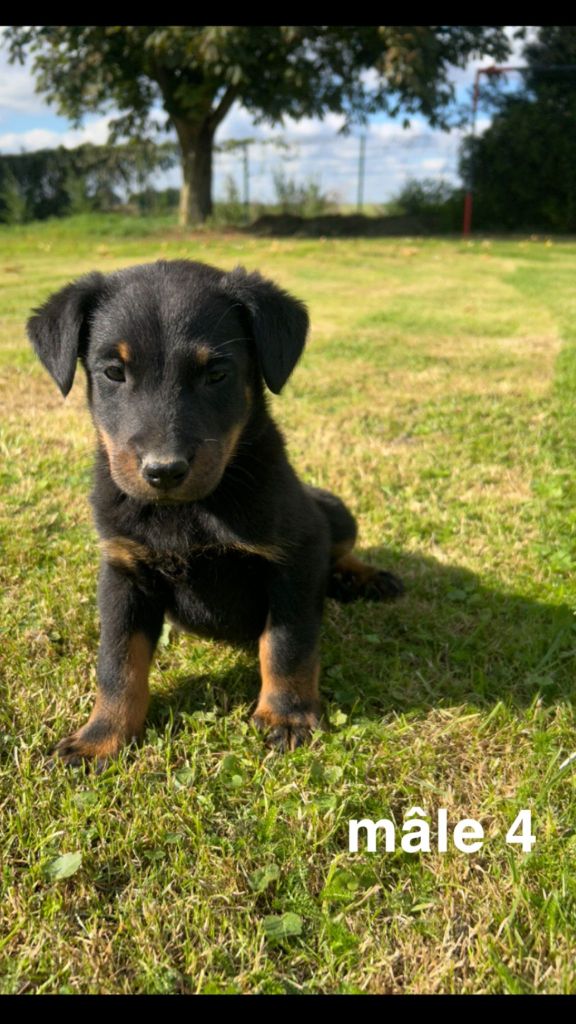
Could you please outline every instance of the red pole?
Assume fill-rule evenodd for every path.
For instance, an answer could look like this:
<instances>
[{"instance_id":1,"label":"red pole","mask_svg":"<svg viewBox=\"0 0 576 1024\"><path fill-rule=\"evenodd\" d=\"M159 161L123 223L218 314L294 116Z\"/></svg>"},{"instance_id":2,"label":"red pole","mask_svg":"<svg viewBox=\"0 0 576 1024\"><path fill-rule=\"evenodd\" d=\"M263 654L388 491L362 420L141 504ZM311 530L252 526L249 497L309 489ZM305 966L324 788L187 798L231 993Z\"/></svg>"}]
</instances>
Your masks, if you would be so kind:
<instances>
[{"instance_id":1,"label":"red pole","mask_svg":"<svg viewBox=\"0 0 576 1024\"><path fill-rule=\"evenodd\" d=\"M473 200L472 193L469 189L465 194L464 201L463 230L463 236L468 238L471 232L472 214Z\"/></svg>"},{"instance_id":2,"label":"red pole","mask_svg":"<svg viewBox=\"0 0 576 1024\"><path fill-rule=\"evenodd\" d=\"M489 75L505 74L511 72L523 72L528 70L528 66L498 66L494 65L486 68L477 69L473 95L472 116L471 137L475 138L475 129L476 117L479 95L479 76L483 73ZM463 236L467 237L471 234L473 201L472 182L473 162L471 160L469 188L465 195L463 217ZM532 67L549 71L572 70L576 69L576 64L568 64L566 65L533 65Z\"/></svg>"}]
</instances>

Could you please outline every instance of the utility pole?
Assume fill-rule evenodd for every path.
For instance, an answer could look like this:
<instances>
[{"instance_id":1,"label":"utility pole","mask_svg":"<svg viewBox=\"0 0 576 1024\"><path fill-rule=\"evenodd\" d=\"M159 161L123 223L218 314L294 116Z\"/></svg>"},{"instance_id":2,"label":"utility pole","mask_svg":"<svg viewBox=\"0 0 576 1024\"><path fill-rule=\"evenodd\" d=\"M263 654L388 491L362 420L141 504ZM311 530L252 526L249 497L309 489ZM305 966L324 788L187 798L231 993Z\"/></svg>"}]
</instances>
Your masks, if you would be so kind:
<instances>
[{"instance_id":1,"label":"utility pole","mask_svg":"<svg viewBox=\"0 0 576 1024\"><path fill-rule=\"evenodd\" d=\"M358 182L357 205L358 212L361 212L363 207L364 187L365 161L365 149L366 137L363 133L360 137L359 162L358 169Z\"/></svg>"},{"instance_id":2,"label":"utility pole","mask_svg":"<svg viewBox=\"0 0 576 1024\"><path fill-rule=\"evenodd\" d=\"M249 171L248 152L249 144L247 140L243 145L243 167L244 189L244 202L245 220L247 224L250 220L249 205Z\"/></svg>"},{"instance_id":3,"label":"utility pole","mask_svg":"<svg viewBox=\"0 0 576 1024\"><path fill-rule=\"evenodd\" d=\"M272 145L283 150L287 150L291 147L280 137L272 137L268 139L259 139L251 137L239 139L229 139L219 144L214 147L216 152L225 153L231 153L242 149L243 185L243 203L245 220L248 222L250 217L250 207L249 184L250 175L249 164L249 146L255 144L262 145Z\"/></svg>"}]
</instances>

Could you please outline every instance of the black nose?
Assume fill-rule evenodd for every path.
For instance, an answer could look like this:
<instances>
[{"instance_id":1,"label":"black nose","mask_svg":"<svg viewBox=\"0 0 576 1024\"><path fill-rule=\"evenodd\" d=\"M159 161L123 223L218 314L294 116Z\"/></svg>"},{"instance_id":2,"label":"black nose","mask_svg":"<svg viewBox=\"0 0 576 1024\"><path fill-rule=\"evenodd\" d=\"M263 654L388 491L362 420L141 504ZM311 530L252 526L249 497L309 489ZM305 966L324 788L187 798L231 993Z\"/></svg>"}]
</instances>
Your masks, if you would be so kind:
<instances>
[{"instance_id":1,"label":"black nose","mask_svg":"<svg viewBox=\"0 0 576 1024\"><path fill-rule=\"evenodd\" d=\"M189 467L189 463L185 458L170 462L152 462L143 464L142 473L146 481L153 487L163 490L169 490L178 486L185 478L188 472Z\"/></svg>"}]
</instances>

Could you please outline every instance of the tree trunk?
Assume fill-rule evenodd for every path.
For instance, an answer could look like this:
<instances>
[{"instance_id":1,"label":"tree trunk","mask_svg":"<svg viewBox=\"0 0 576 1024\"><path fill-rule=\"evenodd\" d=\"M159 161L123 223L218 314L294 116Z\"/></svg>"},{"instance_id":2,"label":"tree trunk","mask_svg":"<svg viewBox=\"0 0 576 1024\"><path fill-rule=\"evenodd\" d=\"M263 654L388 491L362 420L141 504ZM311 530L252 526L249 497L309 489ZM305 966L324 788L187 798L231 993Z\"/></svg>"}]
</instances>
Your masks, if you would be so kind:
<instances>
[{"instance_id":1,"label":"tree trunk","mask_svg":"<svg viewBox=\"0 0 576 1024\"><path fill-rule=\"evenodd\" d=\"M183 184L181 188L179 210L179 225L186 227L203 222L212 214L212 156L214 129L206 120L201 126L193 126L179 122L176 126L182 157Z\"/></svg>"}]
</instances>

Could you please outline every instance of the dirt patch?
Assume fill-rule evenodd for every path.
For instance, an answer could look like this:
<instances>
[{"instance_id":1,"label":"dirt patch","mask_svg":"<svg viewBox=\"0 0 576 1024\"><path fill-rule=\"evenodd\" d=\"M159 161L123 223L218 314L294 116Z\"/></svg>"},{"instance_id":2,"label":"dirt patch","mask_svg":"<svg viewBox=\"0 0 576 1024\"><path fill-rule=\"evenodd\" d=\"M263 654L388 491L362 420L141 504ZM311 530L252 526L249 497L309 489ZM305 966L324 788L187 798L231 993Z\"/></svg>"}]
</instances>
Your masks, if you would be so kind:
<instances>
[{"instance_id":1,"label":"dirt patch","mask_svg":"<svg viewBox=\"0 0 576 1024\"><path fill-rule=\"evenodd\" d=\"M267 214L260 217L252 224L243 229L245 232L263 237L271 236L322 237L382 237L430 235L435 231L431 223L414 216L369 217L361 214L335 214L306 218L291 214Z\"/></svg>"}]
</instances>

